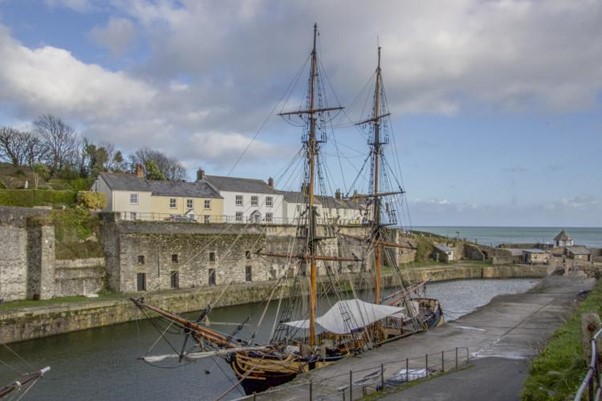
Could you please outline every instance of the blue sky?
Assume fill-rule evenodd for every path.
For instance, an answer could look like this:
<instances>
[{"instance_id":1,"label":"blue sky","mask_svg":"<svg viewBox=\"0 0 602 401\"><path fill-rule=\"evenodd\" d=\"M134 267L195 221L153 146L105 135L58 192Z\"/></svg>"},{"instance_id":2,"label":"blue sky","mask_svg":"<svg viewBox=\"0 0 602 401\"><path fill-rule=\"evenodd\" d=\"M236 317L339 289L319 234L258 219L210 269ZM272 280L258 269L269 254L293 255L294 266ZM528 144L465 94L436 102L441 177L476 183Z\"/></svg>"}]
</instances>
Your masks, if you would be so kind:
<instances>
[{"instance_id":1,"label":"blue sky","mask_svg":"<svg viewBox=\"0 0 602 401\"><path fill-rule=\"evenodd\" d=\"M270 114L310 52L313 22L320 26L319 50L326 74L343 106L352 104L375 69L377 43L383 47L383 70L394 134L390 149L397 152L410 214L408 225L602 226L602 41L602 3L597 0L514 0L386 1L349 3L342 0L287 2L272 0L223 1L117 0L0 0L0 125L26 129L34 118L50 112L71 124L81 135L94 141L110 141L126 153L147 145L183 161L191 175L200 165L209 173L264 178L275 176L280 189L296 189L281 173L299 146L299 132ZM337 131L336 142L344 153L342 173L337 159L330 160L334 185L344 187L353 180L352 173L363 160L366 139L355 129ZM364 117L349 108L349 117L357 121ZM332 139L324 151L334 153Z\"/></svg>"}]
</instances>

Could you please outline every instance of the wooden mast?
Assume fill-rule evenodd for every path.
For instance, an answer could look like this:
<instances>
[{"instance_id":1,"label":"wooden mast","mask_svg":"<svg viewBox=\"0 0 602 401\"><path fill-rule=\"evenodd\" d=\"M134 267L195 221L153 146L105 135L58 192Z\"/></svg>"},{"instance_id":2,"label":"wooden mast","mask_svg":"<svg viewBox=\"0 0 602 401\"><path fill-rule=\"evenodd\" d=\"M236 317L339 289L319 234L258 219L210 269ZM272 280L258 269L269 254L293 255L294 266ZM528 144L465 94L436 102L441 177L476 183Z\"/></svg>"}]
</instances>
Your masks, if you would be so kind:
<instances>
[{"instance_id":1,"label":"wooden mast","mask_svg":"<svg viewBox=\"0 0 602 401\"><path fill-rule=\"evenodd\" d=\"M373 148L374 156L374 174L373 178L374 182L373 192L374 210L374 225L376 246L375 263L375 303L380 304L382 299L381 294L382 258L383 245L381 242L381 221L380 212L381 198L377 195L379 192L379 169L381 148L380 135L380 115L381 75L380 59L381 49L379 45L378 50L378 62L376 72L376 78L374 96L373 117L374 139Z\"/></svg>"},{"instance_id":2,"label":"wooden mast","mask_svg":"<svg viewBox=\"0 0 602 401\"><path fill-rule=\"evenodd\" d=\"M313 45L311 55L309 91L309 106L308 110L280 113L281 116L290 115L308 115L309 123L309 129L307 143L307 152L306 156L309 169L308 196L308 208L307 255L304 260L309 260L310 266L309 326L309 346L316 346L316 330L315 323L316 319L317 297L317 260L321 259L316 255L318 239L316 235L316 218L314 205L315 201L315 178L316 162L318 155L318 141L316 137L316 116L323 112L342 109L342 107L326 108L316 108L316 94L317 86L318 66L316 44L317 46L317 24L314 24Z\"/></svg>"}]
</instances>

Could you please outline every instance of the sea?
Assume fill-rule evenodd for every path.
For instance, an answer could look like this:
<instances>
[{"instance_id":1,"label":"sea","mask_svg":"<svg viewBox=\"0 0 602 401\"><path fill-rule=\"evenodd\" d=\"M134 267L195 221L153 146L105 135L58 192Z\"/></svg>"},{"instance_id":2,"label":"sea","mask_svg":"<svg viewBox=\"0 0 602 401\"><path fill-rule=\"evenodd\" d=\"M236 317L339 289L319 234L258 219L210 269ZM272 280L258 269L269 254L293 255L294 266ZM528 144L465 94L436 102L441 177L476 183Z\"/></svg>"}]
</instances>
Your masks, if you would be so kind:
<instances>
[{"instance_id":1,"label":"sea","mask_svg":"<svg viewBox=\"0 0 602 401\"><path fill-rule=\"evenodd\" d=\"M475 242L482 245L497 246L503 243L526 244L533 244L538 243L549 244L553 244L555 238L563 229L573 240L575 245L581 245L593 248L602 248L602 228L592 227L501 227L457 226L416 226L411 230L428 232L453 238L460 238Z\"/></svg>"}]
</instances>

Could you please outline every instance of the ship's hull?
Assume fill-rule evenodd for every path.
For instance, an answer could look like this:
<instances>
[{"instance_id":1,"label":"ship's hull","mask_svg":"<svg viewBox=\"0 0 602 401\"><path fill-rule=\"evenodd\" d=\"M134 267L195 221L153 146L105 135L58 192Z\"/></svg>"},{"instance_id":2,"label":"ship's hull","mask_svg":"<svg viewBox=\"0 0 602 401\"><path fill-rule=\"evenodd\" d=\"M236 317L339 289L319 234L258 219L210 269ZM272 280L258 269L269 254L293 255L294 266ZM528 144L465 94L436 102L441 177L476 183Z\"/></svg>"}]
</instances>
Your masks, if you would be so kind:
<instances>
[{"instance_id":1,"label":"ship's hull","mask_svg":"<svg viewBox=\"0 0 602 401\"><path fill-rule=\"evenodd\" d=\"M343 358L343 355L324 359L310 360L295 354L290 354L285 357L277 356L273 354L250 352L241 352L233 355L230 364L236 376L247 395L262 392L274 387L284 384L294 379L298 374L326 366Z\"/></svg>"}]
</instances>

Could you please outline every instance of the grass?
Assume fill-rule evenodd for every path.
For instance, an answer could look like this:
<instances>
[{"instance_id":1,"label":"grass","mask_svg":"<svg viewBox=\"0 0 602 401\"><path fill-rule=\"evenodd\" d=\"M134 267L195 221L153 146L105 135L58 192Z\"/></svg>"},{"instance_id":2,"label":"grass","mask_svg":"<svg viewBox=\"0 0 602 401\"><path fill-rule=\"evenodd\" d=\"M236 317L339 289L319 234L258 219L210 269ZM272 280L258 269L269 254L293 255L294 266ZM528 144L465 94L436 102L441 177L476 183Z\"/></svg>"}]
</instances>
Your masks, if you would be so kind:
<instances>
[{"instance_id":1,"label":"grass","mask_svg":"<svg viewBox=\"0 0 602 401\"><path fill-rule=\"evenodd\" d=\"M41 307L54 305L68 303L79 303L100 300L122 299L124 295L111 292L103 292L98 294L99 298L88 298L84 296L76 296L60 297L44 300L23 300L4 302L0 303L0 311L14 311L25 308L32 307Z\"/></svg>"},{"instance_id":2,"label":"grass","mask_svg":"<svg viewBox=\"0 0 602 401\"><path fill-rule=\"evenodd\" d=\"M529 376L525 382L521 396L521 401L537 401L542 400L559 401L572 398L585 375L587 369L582 350L581 315L588 312L602 313L602 280L599 280L595 288L579 306L577 310L565 324L555 332L551 339L538 357L533 360Z\"/></svg>"}]
</instances>

